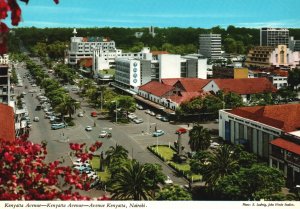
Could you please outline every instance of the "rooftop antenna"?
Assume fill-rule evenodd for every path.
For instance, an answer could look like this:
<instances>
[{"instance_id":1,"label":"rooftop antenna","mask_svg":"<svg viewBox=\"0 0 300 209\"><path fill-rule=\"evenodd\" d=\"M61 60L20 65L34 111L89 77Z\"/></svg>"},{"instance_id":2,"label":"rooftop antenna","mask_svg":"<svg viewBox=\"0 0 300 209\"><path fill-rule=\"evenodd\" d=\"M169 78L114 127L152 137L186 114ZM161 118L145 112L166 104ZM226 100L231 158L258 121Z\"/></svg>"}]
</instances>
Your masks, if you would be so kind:
<instances>
[{"instance_id":1,"label":"rooftop antenna","mask_svg":"<svg viewBox=\"0 0 300 209\"><path fill-rule=\"evenodd\" d=\"M74 32L72 32L74 36L75 38L77 33L76 29L75 27L73 31Z\"/></svg>"}]
</instances>

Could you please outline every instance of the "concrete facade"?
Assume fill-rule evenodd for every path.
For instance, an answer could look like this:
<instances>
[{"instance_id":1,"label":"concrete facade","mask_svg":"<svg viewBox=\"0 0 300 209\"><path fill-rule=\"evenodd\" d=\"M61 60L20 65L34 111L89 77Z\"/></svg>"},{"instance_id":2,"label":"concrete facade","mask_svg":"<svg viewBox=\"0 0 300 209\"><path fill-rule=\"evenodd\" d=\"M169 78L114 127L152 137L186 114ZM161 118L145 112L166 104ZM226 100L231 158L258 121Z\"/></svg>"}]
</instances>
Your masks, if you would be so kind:
<instances>
[{"instance_id":1,"label":"concrete facade","mask_svg":"<svg viewBox=\"0 0 300 209\"><path fill-rule=\"evenodd\" d=\"M214 60L219 59L221 59L221 34L200 34L199 39L199 44L200 50L199 48L199 53L203 55L207 58Z\"/></svg>"},{"instance_id":2,"label":"concrete facade","mask_svg":"<svg viewBox=\"0 0 300 209\"><path fill-rule=\"evenodd\" d=\"M279 45L287 45L288 47L289 41L289 30L285 28L261 28L260 31L260 46L269 46L276 47Z\"/></svg>"}]
</instances>

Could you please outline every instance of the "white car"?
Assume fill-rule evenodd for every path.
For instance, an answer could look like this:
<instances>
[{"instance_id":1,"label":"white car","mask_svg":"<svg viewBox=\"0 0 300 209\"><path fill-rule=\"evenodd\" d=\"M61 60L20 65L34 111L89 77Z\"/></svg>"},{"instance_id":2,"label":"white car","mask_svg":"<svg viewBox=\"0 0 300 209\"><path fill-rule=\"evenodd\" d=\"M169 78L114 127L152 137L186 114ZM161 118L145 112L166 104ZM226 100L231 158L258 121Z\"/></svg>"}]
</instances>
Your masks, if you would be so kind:
<instances>
[{"instance_id":1,"label":"white car","mask_svg":"<svg viewBox=\"0 0 300 209\"><path fill-rule=\"evenodd\" d=\"M86 126L85 130L88 131L92 131L92 127L90 126Z\"/></svg>"},{"instance_id":2,"label":"white car","mask_svg":"<svg viewBox=\"0 0 300 209\"><path fill-rule=\"evenodd\" d=\"M133 118L133 122L137 124L143 123L143 119L139 118L135 118L134 120Z\"/></svg>"},{"instance_id":3,"label":"white car","mask_svg":"<svg viewBox=\"0 0 300 209\"><path fill-rule=\"evenodd\" d=\"M216 142L212 142L210 145L210 148L215 149L219 147L220 145L220 144Z\"/></svg>"},{"instance_id":4,"label":"white car","mask_svg":"<svg viewBox=\"0 0 300 209\"><path fill-rule=\"evenodd\" d=\"M151 112L148 108L145 112L146 114L150 114Z\"/></svg>"},{"instance_id":5,"label":"white car","mask_svg":"<svg viewBox=\"0 0 300 209\"><path fill-rule=\"evenodd\" d=\"M157 117L155 118L160 120L162 117L162 115L158 114L155 116Z\"/></svg>"},{"instance_id":6,"label":"white car","mask_svg":"<svg viewBox=\"0 0 300 209\"><path fill-rule=\"evenodd\" d=\"M101 131L99 135L100 138L105 138L108 134L108 132L106 131Z\"/></svg>"},{"instance_id":7,"label":"white car","mask_svg":"<svg viewBox=\"0 0 300 209\"><path fill-rule=\"evenodd\" d=\"M39 117L34 117L33 121L36 122L40 121L39 120Z\"/></svg>"},{"instance_id":8,"label":"white car","mask_svg":"<svg viewBox=\"0 0 300 209\"><path fill-rule=\"evenodd\" d=\"M165 184L173 184L173 182L169 176L167 176L167 180L165 180Z\"/></svg>"},{"instance_id":9,"label":"white car","mask_svg":"<svg viewBox=\"0 0 300 209\"><path fill-rule=\"evenodd\" d=\"M81 112L80 112L76 115L79 117L83 117L83 113Z\"/></svg>"},{"instance_id":10,"label":"white car","mask_svg":"<svg viewBox=\"0 0 300 209\"><path fill-rule=\"evenodd\" d=\"M152 111L151 110L149 114L152 116L155 116L156 114Z\"/></svg>"},{"instance_id":11,"label":"white car","mask_svg":"<svg viewBox=\"0 0 300 209\"><path fill-rule=\"evenodd\" d=\"M36 84L32 84L32 87L36 87L37 85Z\"/></svg>"},{"instance_id":12,"label":"white car","mask_svg":"<svg viewBox=\"0 0 300 209\"><path fill-rule=\"evenodd\" d=\"M138 117L133 113L129 113L131 114L128 114L128 118L132 120Z\"/></svg>"}]
</instances>

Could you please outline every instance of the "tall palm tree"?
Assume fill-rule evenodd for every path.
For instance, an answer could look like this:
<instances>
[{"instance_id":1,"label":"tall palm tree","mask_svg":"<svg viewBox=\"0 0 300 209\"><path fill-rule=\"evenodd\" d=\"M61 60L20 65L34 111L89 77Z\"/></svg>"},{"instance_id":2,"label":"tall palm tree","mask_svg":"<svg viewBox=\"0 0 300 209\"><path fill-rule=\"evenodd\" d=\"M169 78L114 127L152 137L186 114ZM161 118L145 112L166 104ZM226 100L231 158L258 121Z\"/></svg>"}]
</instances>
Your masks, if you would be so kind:
<instances>
[{"instance_id":1,"label":"tall palm tree","mask_svg":"<svg viewBox=\"0 0 300 209\"><path fill-rule=\"evenodd\" d=\"M189 138L190 136L189 144L192 151L196 151L205 150L209 147L211 138L209 133L208 129L204 128L198 124L196 124L189 132Z\"/></svg>"},{"instance_id":2,"label":"tall palm tree","mask_svg":"<svg viewBox=\"0 0 300 209\"><path fill-rule=\"evenodd\" d=\"M76 111L79 107L80 109L80 103L75 100L69 96L67 94L63 99L63 101L57 106L57 110L61 113L62 116L66 114L68 114L71 119L71 117L74 113L75 114Z\"/></svg>"},{"instance_id":3,"label":"tall palm tree","mask_svg":"<svg viewBox=\"0 0 300 209\"><path fill-rule=\"evenodd\" d=\"M145 166L134 160L132 160L127 163L123 165L119 172L112 176L111 182L112 186L112 199L123 200L146 200L153 199L153 195L152 186L146 183L146 171Z\"/></svg>"},{"instance_id":4,"label":"tall palm tree","mask_svg":"<svg viewBox=\"0 0 300 209\"><path fill-rule=\"evenodd\" d=\"M237 171L238 167L239 169L238 161L235 157L234 152L232 147L228 145L225 145L221 146L216 150L208 155L207 161L203 167L202 166L201 172L203 179L206 183L207 184L212 187L217 184L219 180L223 177L231 174Z\"/></svg>"},{"instance_id":5,"label":"tall palm tree","mask_svg":"<svg viewBox=\"0 0 300 209\"><path fill-rule=\"evenodd\" d=\"M106 162L109 166L112 162L122 159L127 159L128 157L128 152L123 146L115 144L117 145L115 146L110 146L108 150L105 152L106 156Z\"/></svg>"}]
</instances>

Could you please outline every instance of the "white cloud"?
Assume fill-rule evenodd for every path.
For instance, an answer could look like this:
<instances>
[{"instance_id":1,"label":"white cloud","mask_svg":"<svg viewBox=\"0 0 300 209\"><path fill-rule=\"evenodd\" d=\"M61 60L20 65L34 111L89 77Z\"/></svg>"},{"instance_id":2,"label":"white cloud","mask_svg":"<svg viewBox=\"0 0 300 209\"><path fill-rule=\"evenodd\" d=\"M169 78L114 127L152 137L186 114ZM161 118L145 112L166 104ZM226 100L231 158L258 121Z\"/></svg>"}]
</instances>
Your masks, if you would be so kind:
<instances>
[{"instance_id":1,"label":"white cloud","mask_svg":"<svg viewBox=\"0 0 300 209\"><path fill-rule=\"evenodd\" d=\"M253 28L270 27L283 27L296 28L300 27L300 21L298 20L286 20L282 21L277 21L253 22L244 22L232 24L239 27L249 27Z\"/></svg>"}]
</instances>

